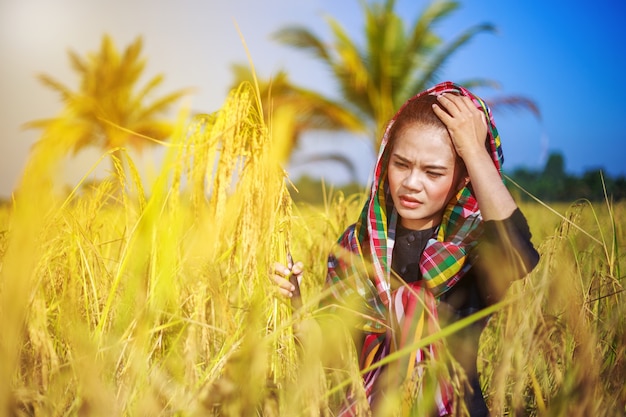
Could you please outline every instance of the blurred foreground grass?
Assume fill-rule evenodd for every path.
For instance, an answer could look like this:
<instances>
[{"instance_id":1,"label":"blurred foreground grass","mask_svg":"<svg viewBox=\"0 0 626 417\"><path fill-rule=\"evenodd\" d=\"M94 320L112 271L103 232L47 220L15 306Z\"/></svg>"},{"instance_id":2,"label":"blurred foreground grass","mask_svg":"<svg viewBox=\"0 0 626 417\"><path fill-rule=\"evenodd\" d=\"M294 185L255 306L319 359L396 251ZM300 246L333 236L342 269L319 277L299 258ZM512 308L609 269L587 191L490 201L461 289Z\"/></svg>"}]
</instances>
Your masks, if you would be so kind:
<instances>
[{"instance_id":1,"label":"blurred foreground grass","mask_svg":"<svg viewBox=\"0 0 626 417\"><path fill-rule=\"evenodd\" d=\"M328 340L303 356L293 340L293 324L313 313L325 273L327 251L345 227L355 219L362 202L360 195L330 194L323 206L293 206L284 173L275 162L281 143L272 142L251 90L244 87L234 92L218 114L196 117L188 127L181 127L170 147L161 173L146 193L129 158L117 159L109 179L76 189L70 196L59 196L51 185L66 145L56 139L71 136L61 121L48 130L35 150L12 202L0 208L0 325L1 331L0 408L2 415L87 416L143 415L296 416L332 415L330 411L341 397L334 388L346 381L359 385L355 363L342 338ZM624 291L626 203L597 205L582 202L553 207L562 217L538 203L522 205L542 257L540 266L525 280L515 283L489 323L481 343L480 367L484 389L493 415L616 416L626 413L626 307ZM274 260L284 260L288 249L308 266L303 288L304 310L293 315L289 304L276 297L267 273ZM325 355L346 363L345 369L322 369Z\"/></svg>"}]
</instances>

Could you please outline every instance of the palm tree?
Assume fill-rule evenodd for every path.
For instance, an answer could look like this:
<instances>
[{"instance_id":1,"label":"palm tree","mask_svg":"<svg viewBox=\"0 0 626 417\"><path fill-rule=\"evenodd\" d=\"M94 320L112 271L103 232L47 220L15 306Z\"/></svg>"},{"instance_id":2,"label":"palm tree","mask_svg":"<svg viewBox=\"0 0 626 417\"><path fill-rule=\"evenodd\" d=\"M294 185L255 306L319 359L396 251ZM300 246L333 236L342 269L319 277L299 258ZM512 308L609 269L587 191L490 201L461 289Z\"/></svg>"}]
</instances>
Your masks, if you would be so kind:
<instances>
[{"instance_id":1,"label":"palm tree","mask_svg":"<svg viewBox=\"0 0 626 417\"><path fill-rule=\"evenodd\" d=\"M351 39L339 22L328 16L327 21L333 35L333 42L328 44L307 28L300 26L288 26L276 32L275 37L281 43L306 51L323 62L331 72L338 84L342 98L345 102L344 111L352 114L350 120L361 120L362 129L369 132L376 145L374 149L378 149L383 129L396 110L408 98L434 84L447 59L477 35L494 31L494 26L487 23L478 24L467 29L447 44L434 31L435 26L459 7L457 1L434 1L427 6L412 26L406 29L405 20L394 11L395 0L386 0L382 3L369 3L365 0L360 0L364 11L365 37L363 44ZM501 105L526 107L538 114L536 106L528 99L521 97L507 97L496 101ZM497 85L494 81L483 79L473 79L460 83L468 87Z\"/></svg>"},{"instance_id":2,"label":"palm tree","mask_svg":"<svg viewBox=\"0 0 626 417\"><path fill-rule=\"evenodd\" d=\"M148 100L153 91L163 82L164 76L159 74L150 79L144 86L137 90L137 83L144 70L146 62L141 56L142 40L140 36L120 54L109 36L104 34L99 52L90 54L84 59L72 50L68 52L72 68L80 78L79 88L74 91L48 75L42 74L38 78L46 86L59 93L65 105L64 111L57 118L32 121L26 124L26 128L45 128L52 123L61 119L71 127L68 131L76 132L71 141L72 145L68 151L74 154L88 146L97 146L107 151L112 151L112 157L121 158L121 148L130 147L140 151L147 144L167 139L173 132L173 124L165 119L163 114L190 90L179 90L156 99Z\"/></svg>"}]
</instances>

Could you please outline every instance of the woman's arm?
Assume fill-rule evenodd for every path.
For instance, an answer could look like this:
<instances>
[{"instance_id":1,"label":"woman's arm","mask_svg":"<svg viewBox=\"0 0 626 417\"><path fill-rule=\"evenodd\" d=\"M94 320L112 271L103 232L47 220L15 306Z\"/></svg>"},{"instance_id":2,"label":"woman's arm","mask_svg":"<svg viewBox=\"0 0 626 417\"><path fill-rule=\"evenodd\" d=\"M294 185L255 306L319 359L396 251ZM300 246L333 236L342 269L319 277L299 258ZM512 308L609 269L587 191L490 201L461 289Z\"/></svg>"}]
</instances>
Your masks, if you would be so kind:
<instances>
[{"instance_id":1,"label":"woman's arm","mask_svg":"<svg viewBox=\"0 0 626 417\"><path fill-rule=\"evenodd\" d=\"M445 94L438 97L438 102L445 110L437 105L432 105L435 113L447 127L457 153L464 161L474 194L478 202L481 213L484 220L502 220L510 217L516 209L517 205L504 184L496 167L485 145L485 139L487 135L487 125L484 113L477 108L469 97L452 94Z\"/></svg>"},{"instance_id":2,"label":"woman's arm","mask_svg":"<svg viewBox=\"0 0 626 417\"><path fill-rule=\"evenodd\" d=\"M463 160L484 221L484 231L477 248L479 260L475 266L478 285L485 301L489 304L500 300L512 282L525 276L538 264L539 256L531 241L531 235L526 220L505 185L485 145L487 134L487 123L484 113L476 107L469 97L450 94L445 94L438 97L438 105L433 105L433 110L447 127L457 153Z\"/></svg>"}]
</instances>

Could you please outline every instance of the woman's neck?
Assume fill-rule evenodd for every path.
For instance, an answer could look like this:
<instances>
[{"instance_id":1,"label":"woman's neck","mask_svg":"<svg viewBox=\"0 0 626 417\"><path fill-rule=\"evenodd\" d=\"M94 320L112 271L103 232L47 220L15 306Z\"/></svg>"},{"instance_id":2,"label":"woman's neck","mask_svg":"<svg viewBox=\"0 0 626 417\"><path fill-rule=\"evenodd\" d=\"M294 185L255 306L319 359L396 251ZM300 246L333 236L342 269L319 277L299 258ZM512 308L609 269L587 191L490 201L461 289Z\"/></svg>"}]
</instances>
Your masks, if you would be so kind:
<instances>
[{"instance_id":1,"label":"woman's neck","mask_svg":"<svg viewBox=\"0 0 626 417\"><path fill-rule=\"evenodd\" d=\"M435 228L439 225L441 221L436 222L431 220L432 221L420 222L412 220L401 219L398 223L402 228L409 230L416 231L427 230L431 230Z\"/></svg>"}]
</instances>

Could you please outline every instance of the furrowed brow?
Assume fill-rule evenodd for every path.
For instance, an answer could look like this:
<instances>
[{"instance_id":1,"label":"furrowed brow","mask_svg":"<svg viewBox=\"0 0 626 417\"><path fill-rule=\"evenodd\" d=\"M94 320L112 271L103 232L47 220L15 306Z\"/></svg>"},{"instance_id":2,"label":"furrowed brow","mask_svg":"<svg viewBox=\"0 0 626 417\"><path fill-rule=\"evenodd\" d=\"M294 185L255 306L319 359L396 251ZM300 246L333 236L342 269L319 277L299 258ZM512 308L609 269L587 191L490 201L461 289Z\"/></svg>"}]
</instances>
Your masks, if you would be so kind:
<instances>
[{"instance_id":1,"label":"furrowed brow","mask_svg":"<svg viewBox=\"0 0 626 417\"><path fill-rule=\"evenodd\" d=\"M424 166L424 169L442 171L446 171L450 168L448 166L435 164L428 164Z\"/></svg>"},{"instance_id":2,"label":"furrowed brow","mask_svg":"<svg viewBox=\"0 0 626 417\"><path fill-rule=\"evenodd\" d=\"M404 163L411 164L414 162L402 156L397 153L393 153L392 156L392 157L397 159Z\"/></svg>"}]
</instances>

